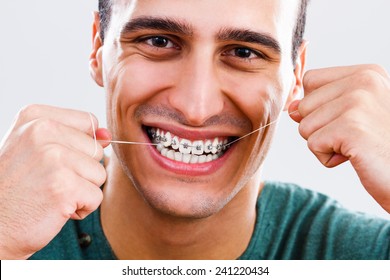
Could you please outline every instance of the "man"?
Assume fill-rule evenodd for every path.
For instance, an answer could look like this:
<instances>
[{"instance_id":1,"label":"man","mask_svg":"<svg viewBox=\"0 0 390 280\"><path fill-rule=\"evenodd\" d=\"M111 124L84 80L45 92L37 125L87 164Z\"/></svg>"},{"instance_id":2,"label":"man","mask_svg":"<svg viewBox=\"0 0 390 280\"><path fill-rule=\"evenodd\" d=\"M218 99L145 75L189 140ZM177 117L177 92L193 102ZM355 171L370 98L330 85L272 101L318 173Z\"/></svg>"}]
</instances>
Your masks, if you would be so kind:
<instances>
[{"instance_id":1,"label":"man","mask_svg":"<svg viewBox=\"0 0 390 280\"><path fill-rule=\"evenodd\" d=\"M350 213L325 197L290 185L262 183L260 173L275 127L269 126L231 145L224 145L276 120L283 109L288 109L293 119L300 122L300 133L306 139L311 150L325 166L331 167L350 160L364 186L385 210L390 211L390 190L388 185L387 164L390 160L386 126L390 86L388 74L378 66L356 66L310 71L303 77L307 46L302 40L304 21L305 1L258 0L242 1L157 0L145 1L101 1L100 17L96 14L93 31L94 40L90 63L92 77L107 93L108 129L97 129L95 135L99 141L97 146L93 136L98 121L87 113L36 105L27 107L21 111L13 127L1 145L0 156L0 194L2 205L0 216L0 258L7 258L175 259L334 258L389 258L389 222ZM112 139L160 145L154 146L113 144L114 153L101 164L104 149ZM306 96L302 101L293 101L304 88Z\"/></svg>"}]
</instances>

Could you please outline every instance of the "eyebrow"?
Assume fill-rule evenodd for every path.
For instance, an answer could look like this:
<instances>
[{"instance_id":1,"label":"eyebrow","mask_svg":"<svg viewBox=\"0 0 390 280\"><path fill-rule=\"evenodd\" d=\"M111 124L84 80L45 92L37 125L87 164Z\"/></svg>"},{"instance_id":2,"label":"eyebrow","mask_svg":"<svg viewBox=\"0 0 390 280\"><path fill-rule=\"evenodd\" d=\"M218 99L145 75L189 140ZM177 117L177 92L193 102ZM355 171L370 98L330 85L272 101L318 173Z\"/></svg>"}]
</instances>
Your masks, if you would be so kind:
<instances>
[{"instance_id":1,"label":"eyebrow","mask_svg":"<svg viewBox=\"0 0 390 280\"><path fill-rule=\"evenodd\" d=\"M169 18L165 18L149 16L144 16L132 19L125 24L121 31L121 36L138 31L150 29L151 30L156 30L175 33L187 36L193 36L193 27L189 24L183 21ZM235 41L259 44L271 49L278 54L281 55L281 47L278 41L268 34L266 33L252 31L247 29L223 28L218 33L216 38L220 41Z\"/></svg>"},{"instance_id":2,"label":"eyebrow","mask_svg":"<svg viewBox=\"0 0 390 280\"><path fill-rule=\"evenodd\" d=\"M149 17L141 17L135 18L126 23L122 29L121 35L147 29L156 30L175 33L184 35L189 36L193 36L193 30L191 26L184 22L172 19L166 18L153 17L147 16Z\"/></svg>"},{"instance_id":3,"label":"eyebrow","mask_svg":"<svg viewBox=\"0 0 390 280\"><path fill-rule=\"evenodd\" d=\"M281 53L281 47L278 41L271 36L266 33L256 32L251 30L245 29L240 29L227 28L220 30L216 38L221 41L237 41L242 42L253 43L261 45L271 49L275 52L280 55Z\"/></svg>"}]
</instances>

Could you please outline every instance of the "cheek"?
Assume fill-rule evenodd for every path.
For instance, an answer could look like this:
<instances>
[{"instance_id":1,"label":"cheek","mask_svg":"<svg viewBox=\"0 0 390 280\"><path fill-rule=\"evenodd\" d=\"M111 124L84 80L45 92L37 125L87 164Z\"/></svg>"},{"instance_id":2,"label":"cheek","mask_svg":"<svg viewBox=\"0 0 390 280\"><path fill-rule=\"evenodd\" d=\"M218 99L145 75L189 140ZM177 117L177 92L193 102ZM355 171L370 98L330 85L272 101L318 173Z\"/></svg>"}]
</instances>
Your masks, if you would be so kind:
<instances>
[{"instance_id":1,"label":"cheek","mask_svg":"<svg viewBox=\"0 0 390 280\"><path fill-rule=\"evenodd\" d=\"M250 119L254 127L258 127L261 122L267 121L268 118L274 119L283 107L283 102L284 98L282 85L278 78L274 78L278 76L276 75L257 74L252 76L247 75L242 77L237 76L233 78L226 77L225 81L226 91L230 98L235 105L245 116Z\"/></svg>"},{"instance_id":2,"label":"cheek","mask_svg":"<svg viewBox=\"0 0 390 280\"><path fill-rule=\"evenodd\" d=\"M112 70L108 76L109 86L108 94L112 94L112 98L116 99L116 103L126 108L132 105L141 103L157 94L166 88L170 87L172 83L174 73L166 69L175 69L163 62L157 63L148 60L139 55L134 55L119 62L113 71Z\"/></svg>"}]
</instances>

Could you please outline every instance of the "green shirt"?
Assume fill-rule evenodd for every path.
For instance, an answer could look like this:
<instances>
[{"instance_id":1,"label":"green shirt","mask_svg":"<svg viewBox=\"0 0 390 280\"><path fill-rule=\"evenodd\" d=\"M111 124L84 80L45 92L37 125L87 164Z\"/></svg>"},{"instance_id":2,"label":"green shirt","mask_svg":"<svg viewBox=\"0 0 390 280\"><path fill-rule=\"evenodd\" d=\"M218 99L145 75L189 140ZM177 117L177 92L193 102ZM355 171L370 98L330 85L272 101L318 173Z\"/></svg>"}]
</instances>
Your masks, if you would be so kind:
<instances>
[{"instance_id":1,"label":"green shirt","mask_svg":"<svg viewBox=\"0 0 390 280\"><path fill-rule=\"evenodd\" d=\"M390 221L370 216L366 214L351 212L341 207L338 203L324 195L289 184L267 182L258 200L256 226L249 246L239 259L363 259L390 259ZM102 259L107 260L116 258L103 232L100 220L100 210L97 210L82 221L68 221L61 231L45 248L33 255L30 259Z\"/></svg>"}]
</instances>

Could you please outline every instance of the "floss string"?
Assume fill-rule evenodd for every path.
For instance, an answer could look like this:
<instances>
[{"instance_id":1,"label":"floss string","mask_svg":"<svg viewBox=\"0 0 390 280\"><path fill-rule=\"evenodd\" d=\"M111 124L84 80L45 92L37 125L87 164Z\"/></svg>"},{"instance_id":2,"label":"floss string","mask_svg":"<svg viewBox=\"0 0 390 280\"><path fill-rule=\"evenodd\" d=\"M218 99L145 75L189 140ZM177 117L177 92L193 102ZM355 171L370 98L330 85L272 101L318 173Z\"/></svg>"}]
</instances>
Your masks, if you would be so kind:
<instances>
[{"instance_id":1,"label":"floss string","mask_svg":"<svg viewBox=\"0 0 390 280\"><path fill-rule=\"evenodd\" d=\"M94 141L94 152L92 157L94 158L96 156L98 147L96 135L96 131L92 115L89 111L89 115L92 126L92 129Z\"/></svg>"},{"instance_id":2,"label":"floss string","mask_svg":"<svg viewBox=\"0 0 390 280\"><path fill-rule=\"evenodd\" d=\"M279 121L280 117L279 116L276 120L272 121L265 125L260 127L257 129L234 140L223 145L223 147L226 147L243 139L251 135L268 127L272 125L277 123ZM138 145L157 146L160 144L152 143L134 142L118 140L111 140L110 143L119 144ZM91 120L92 124L92 127L94 135L95 145L95 151L94 156L96 155L97 151L97 142L95 133L95 129L91 113L90 115ZM297 110L287 114L291 115L299 111Z\"/></svg>"}]
</instances>

